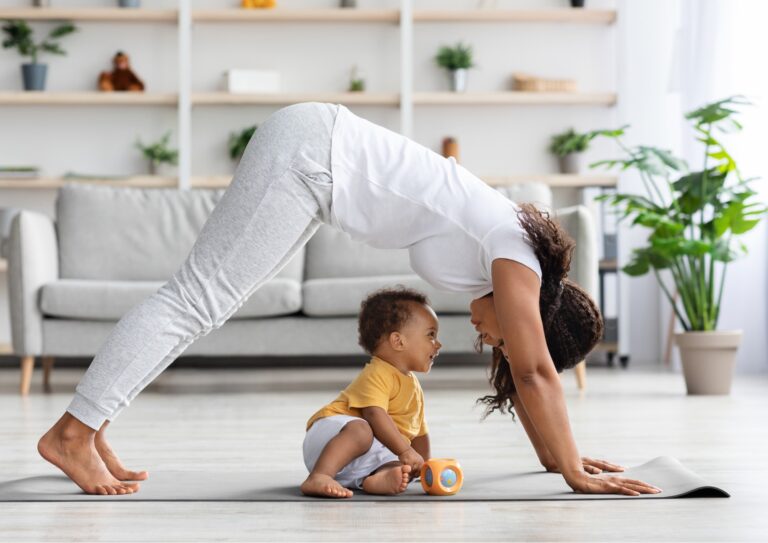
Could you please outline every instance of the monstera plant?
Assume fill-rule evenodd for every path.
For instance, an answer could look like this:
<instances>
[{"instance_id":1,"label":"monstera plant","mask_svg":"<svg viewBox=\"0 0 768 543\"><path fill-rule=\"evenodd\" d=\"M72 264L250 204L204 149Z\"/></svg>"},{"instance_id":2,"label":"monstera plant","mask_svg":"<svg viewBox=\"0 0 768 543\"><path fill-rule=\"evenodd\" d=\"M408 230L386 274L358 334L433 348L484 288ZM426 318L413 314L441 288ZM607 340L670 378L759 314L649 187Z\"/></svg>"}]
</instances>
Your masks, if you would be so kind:
<instances>
[{"instance_id":1,"label":"monstera plant","mask_svg":"<svg viewBox=\"0 0 768 543\"><path fill-rule=\"evenodd\" d=\"M750 104L742 96L733 96L706 105L685 115L702 147L701 167L692 171L686 162L667 150L643 145L629 148L623 140L626 128L594 131L594 136L612 138L624 152L623 158L600 161L590 166L637 170L645 188L645 194L619 193L600 197L618 210L621 219L650 230L646 245L633 250L631 261L622 270L629 275L638 276L653 273L684 331L676 336L689 394L727 394L730 390L731 377L735 354L741 339L741 331L717 331L728 264L748 252L739 237L754 228L766 213L766 206L755 198L757 193L749 186L754 179L745 179L721 139L721 134L739 131L742 127L737 118L742 107Z\"/></svg>"}]
</instances>

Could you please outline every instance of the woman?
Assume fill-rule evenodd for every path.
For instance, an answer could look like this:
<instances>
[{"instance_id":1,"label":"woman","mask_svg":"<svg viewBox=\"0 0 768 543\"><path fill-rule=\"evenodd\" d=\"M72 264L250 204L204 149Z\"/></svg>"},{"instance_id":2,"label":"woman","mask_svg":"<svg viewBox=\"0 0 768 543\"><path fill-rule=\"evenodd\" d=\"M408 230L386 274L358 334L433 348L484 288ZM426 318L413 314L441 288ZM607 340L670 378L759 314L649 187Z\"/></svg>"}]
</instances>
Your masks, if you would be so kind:
<instances>
[{"instance_id":1,"label":"woman","mask_svg":"<svg viewBox=\"0 0 768 543\"><path fill-rule=\"evenodd\" d=\"M569 428L562 391L549 349L557 353L562 332L567 366L582 358L600 337L594 332L587 341L574 342L583 326L593 331L601 319L590 298L571 283L561 281L568 269L541 263L537 254L552 254L552 235L560 233L531 207L519 208L462 167L401 136L355 116L344 107L327 104L299 104L278 111L262 124L249 144L230 185L203 228L186 262L163 287L120 319L85 374L65 415L39 440L38 451L89 494L122 494L137 491L138 483L147 473L126 471L103 436L107 426L132 399L195 340L223 324L258 287L275 275L312 236L321 223L331 224L359 240L381 248L408 248L413 269L435 287L473 293L472 318L485 343L507 356L517 394L520 418L537 430L536 449L545 451L575 491L635 494L654 491L648 484L616 478L611 481L590 476L584 469ZM541 233L530 225L547 224Z\"/></svg>"}]
</instances>

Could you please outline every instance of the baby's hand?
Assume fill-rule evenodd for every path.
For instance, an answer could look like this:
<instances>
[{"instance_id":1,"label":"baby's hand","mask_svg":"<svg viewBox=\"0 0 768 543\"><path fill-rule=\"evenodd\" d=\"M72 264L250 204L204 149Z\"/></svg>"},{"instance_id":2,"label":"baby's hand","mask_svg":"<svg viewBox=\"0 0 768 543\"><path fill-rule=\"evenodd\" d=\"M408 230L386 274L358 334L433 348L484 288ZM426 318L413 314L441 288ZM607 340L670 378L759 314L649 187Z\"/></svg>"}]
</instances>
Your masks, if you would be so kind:
<instances>
[{"instance_id":1,"label":"baby's hand","mask_svg":"<svg viewBox=\"0 0 768 543\"><path fill-rule=\"evenodd\" d=\"M399 455L399 459L402 463L406 465L410 465L412 469L411 476L418 476L424 461L423 457L410 446L406 451Z\"/></svg>"}]
</instances>

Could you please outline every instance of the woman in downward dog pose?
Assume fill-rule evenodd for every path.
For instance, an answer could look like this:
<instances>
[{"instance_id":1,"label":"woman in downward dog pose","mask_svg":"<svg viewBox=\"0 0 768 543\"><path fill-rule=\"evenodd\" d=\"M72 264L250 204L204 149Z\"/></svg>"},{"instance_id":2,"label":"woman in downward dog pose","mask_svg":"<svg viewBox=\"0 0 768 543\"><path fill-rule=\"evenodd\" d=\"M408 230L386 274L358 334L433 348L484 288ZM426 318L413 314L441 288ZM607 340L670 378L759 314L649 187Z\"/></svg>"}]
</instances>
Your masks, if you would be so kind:
<instances>
[{"instance_id":1,"label":"woman in downward dog pose","mask_svg":"<svg viewBox=\"0 0 768 543\"><path fill-rule=\"evenodd\" d=\"M89 494L122 494L135 492L148 473L127 471L105 439L105 429L134 398L195 340L221 326L259 287L275 275L310 238L321 224L330 224L358 240L380 248L408 248L413 271L437 288L471 293L471 317L483 343L494 349L496 395L486 399L490 407L504 408L512 402L544 466L560 472L574 492L636 494L658 491L642 481L593 475L599 470L620 471L618 466L580 457L571 432L558 372L582 360L600 338L603 323L594 303L584 291L566 280L572 244L554 222L531 206L517 205L457 164L402 136L358 117L341 105L310 103L287 107L270 116L252 138L229 186L204 226L186 261L166 284L123 316L100 348L62 418L39 440L38 451Z\"/></svg>"}]
</instances>

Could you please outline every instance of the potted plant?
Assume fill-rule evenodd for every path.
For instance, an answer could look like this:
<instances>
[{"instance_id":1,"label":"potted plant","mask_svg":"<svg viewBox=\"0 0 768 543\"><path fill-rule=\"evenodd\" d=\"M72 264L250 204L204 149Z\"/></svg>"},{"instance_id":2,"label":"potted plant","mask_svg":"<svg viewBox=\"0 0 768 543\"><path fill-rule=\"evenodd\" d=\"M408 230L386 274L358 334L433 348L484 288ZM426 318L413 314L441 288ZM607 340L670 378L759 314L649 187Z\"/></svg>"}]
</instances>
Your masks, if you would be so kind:
<instances>
[{"instance_id":1,"label":"potted plant","mask_svg":"<svg viewBox=\"0 0 768 543\"><path fill-rule=\"evenodd\" d=\"M178 151L169 147L170 132L168 132L158 141L148 145L143 145L139 139L135 145L143 154L148 161L149 165L149 171L150 175L157 175L161 164L167 164L176 165L178 162Z\"/></svg>"},{"instance_id":2,"label":"potted plant","mask_svg":"<svg viewBox=\"0 0 768 543\"><path fill-rule=\"evenodd\" d=\"M56 26L42 42L36 43L33 37L33 31L25 20L8 20L2 28L6 37L2 44L4 48L16 47L22 56L31 57L32 62L22 64L22 73L24 90L29 91L34 90L38 91L44 90L47 71L47 65L38 63L38 57L41 52L60 55L67 54L56 41L61 38L78 30L74 25L68 22Z\"/></svg>"},{"instance_id":3,"label":"potted plant","mask_svg":"<svg viewBox=\"0 0 768 543\"><path fill-rule=\"evenodd\" d=\"M458 42L454 47L446 46L442 46L439 50L435 58L437 65L447 70L450 78L452 92L463 92L466 90L467 78L467 70L475 66L473 62L473 56L471 47Z\"/></svg>"},{"instance_id":4,"label":"potted plant","mask_svg":"<svg viewBox=\"0 0 768 543\"><path fill-rule=\"evenodd\" d=\"M238 132L230 133L228 145L229 149L229 154L231 159L237 161L241 158L247 146L257 129L257 125L252 125L254 126L247 127Z\"/></svg>"},{"instance_id":5,"label":"potted plant","mask_svg":"<svg viewBox=\"0 0 768 543\"><path fill-rule=\"evenodd\" d=\"M552 136L549 149L558 159L560 173L567 174L575 174L579 173L580 167L579 153L588 149L590 141L595 137L596 133L592 132L583 134L575 132L573 127L563 132Z\"/></svg>"},{"instance_id":6,"label":"potted plant","mask_svg":"<svg viewBox=\"0 0 768 543\"><path fill-rule=\"evenodd\" d=\"M752 201L756 193L748 186L752 180L743 178L734 159L718 138L718 133L740 130L741 126L736 119L739 107L749 104L743 97L735 96L708 104L685 115L692 124L698 141L703 144L702 169L690 172L686 163L668 151L650 146L627 147L622 140L624 129L594 132L614 139L625 153L627 158L602 161L593 165L638 170L647 194L617 194L600 197L618 209L622 219L631 218L633 224L651 229L646 246L633 250L631 262L622 269L630 276L640 276L652 271L684 331L676 333L688 394L729 394L733 367L742 331L717 331L727 264L746 252L746 247L736 239L755 227L767 211L766 205ZM661 272L668 272L680 297L677 301Z\"/></svg>"},{"instance_id":7,"label":"potted plant","mask_svg":"<svg viewBox=\"0 0 768 543\"><path fill-rule=\"evenodd\" d=\"M348 88L348 92L365 92L365 79L364 75L355 64L352 69L350 75L350 79Z\"/></svg>"}]
</instances>

